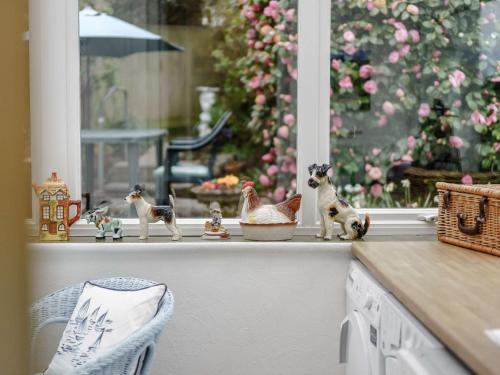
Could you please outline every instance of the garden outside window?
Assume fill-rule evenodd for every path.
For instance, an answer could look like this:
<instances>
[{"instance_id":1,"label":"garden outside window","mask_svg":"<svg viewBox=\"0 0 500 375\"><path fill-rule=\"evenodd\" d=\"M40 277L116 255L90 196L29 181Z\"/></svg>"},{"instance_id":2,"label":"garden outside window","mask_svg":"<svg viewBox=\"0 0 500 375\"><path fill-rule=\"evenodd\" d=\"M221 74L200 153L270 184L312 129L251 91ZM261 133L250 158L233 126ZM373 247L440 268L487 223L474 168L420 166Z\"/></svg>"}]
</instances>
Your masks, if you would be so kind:
<instances>
[{"instance_id":1,"label":"garden outside window","mask_svg":"<svg viewBox=\"0 0 500 375\"><path fill-rule=\"evenodd\" d=\"M436 213L432 184L435 177L467 182L494 181L498 176L499 152L498 109L497 2L453 1L447 3L420 1L296 1L223 0L158 3L105 0L90 10L85 0L31 2L30 21L30 54L32 69L32 180L43 180L52 169L58 169L70 187L74 198L89 192L93 206L104 199L112 201L113 214L127 218L125 225L137 226L134 214L121 200L132 184L143 183L151 201L166 198L164 156L158 161L160 143L152 138L134 146L104 139L80 144L88 131L162 130L167 135L158 135L164 143L208 133L224 112L232 112L228 126L223 128L212 148L174 154L178 181L172 180L180 224L197 234L201 221L190 218L206 216L210 193L226 185L226 196L220 200L226 217L237 217L237 185L242 179L254 179L262 197L273 203L296 191L303 194L299 233L312 233L317 225L314 190L307 188L306 166L310 164L331 161L336 185L358 207L369 209L374 219L374 233L432 233L432 226L416 223L416 215ZM91 54L79 46L78 11L96 15L102 12L155 34L178 49L169 51L147 50L121 56ZM131 181L130 160L139 165L138 181ZM80 233L92 233L83 225ZM54 24L54 19L63 19L67 22ZM92 183L82 176L92 176ZM230 187L236 187L233 198Z\"/></svg>"}]
</instances>

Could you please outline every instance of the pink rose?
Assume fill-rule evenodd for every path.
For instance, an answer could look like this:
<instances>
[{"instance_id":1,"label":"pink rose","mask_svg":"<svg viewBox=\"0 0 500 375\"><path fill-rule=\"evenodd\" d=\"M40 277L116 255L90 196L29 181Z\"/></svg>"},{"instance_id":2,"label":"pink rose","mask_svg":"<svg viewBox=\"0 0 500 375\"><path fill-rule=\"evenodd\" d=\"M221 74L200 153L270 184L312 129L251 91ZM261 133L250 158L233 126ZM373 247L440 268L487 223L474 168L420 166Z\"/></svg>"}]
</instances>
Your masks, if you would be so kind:
<instances>
[{"instance_id":1,"label":"pink rose","mask_svg":"<svg viewBox=\"0 0 500 375\"><path fill-rule=\"evenodd\" d=\"M419 108L418 111L418 115L421 117L427 117L430 115L431 109L428 103L421 103Z\"/></svg>"},{"instance_id":2,"label":"pink rose","mask_svg":"<svg viewBox=\"0 0 500 375\"><path fill-rule=\"evenodd\" d=\"M419 13L419 9L416 5L410 4L409 4L406 9L407 12L413 15L418 15Z\"/></svg>"},{"instance_id":3,"label":"pink rose","mask_svg":"<svg viewBox=\"0 0 500 375\"><path fill-rule=\"evenodd\" d=\"M281 97L283 101L285 101L287 103L291 103L293 99L292 95L282 95Z\"/></svg>"},{"instance_id":4,"label":"pink rose","mask_svg":"<svg viewBox=\"0 0 500 375\"><path fill-rule=\"evenodd\" d=\"M353 84L350 76L344 76L339 82L339 86L344 89L351 89L353 86Z\"/></svg>"},{"instance_id":5,"label":"pink rose","mask_svg":"<svg viewBox=\"0 0 500 375\"><path fill-rule=\"evenodd\" d=\"M456 69L453 73L449 74L448 78L450 82L451 85L456 88L460 87L461 83L462 84L466 77L464 73L460 70Z\"/></svg>"},{"instance_id":6,"label":"pink rose","mask_svg":"<svg viewBox=\"0 0 500 375\"><path fill-rule=\"evenodd\" d=\"M456 136L450 136L449 140L449 144L453 147L456 148L460 148L464 146L464 142L463 141L460 137Z\"/></svg>"},{"instance_id":7,"label":"pink rose","mask_svg":"<svg viewBox=\"0 0 500 375\"><path fill-rule=\"evenodd\" d=\"M280 5L278 1L276 0L272 0L269 2L269 6L274 9L279 9L280 7Z\"/></svg>"},{"instance_id":8,"label":"pink rose","mask_svg":"<svg viewBox=\"0 0 500 375\"><path fill-rule=\"evenodd\" d=\"M374 180L379 180L382 176L382 172L379 167L374 167L369 170L368 175Z\"/></svg>"},{"instance_id":9,"label":"pink rose","mask_svg":"<svg viewBox=\"0 0 500 375\"><path fill-rule=\"evenodd\" d=\"M370 193L376 198L379 198L382 194L382 185L378 183L376 183L372 185L370 189Z\"/></svg>"},{"instance_id":10,"label":"pink rose","mask_svg":"<svg viewBox=\"0 0 500 375\"><path fill-rule=\"evenodd\" d=\"M394 51L390 53L388 59L390 63L394 64L398 62L400 57L398 51Z\"/></svg>"},{"instance_id":11,"label":"pink rose","mask_svg":"<svg viewBox=\"0 0 500 375\"><path fill-rule=\"evenodd\" d=\"M261 49L265 46L264 45L261 41L257 41L254 45L255 49Z\"/></svg>"},{"instance_id":12,"label":"pink rose","mask_svg":"<svg viewBox=\"0 0 500 375\"><path fill-rule=\"evenodd\" d=\"M286 192L285 188L280 186L276 188L273 195L274 199L276 202L280 202L284 200L286 193Z\"/></svg>"},{"instance_id":13,"label":"pink rose","mask_svg":"<svg viewBox=\"0 0 500 375\"><path fill-rule=\"evenodd\" d=\"M473 124L482 124L482 125L486 124L486 119L481 113L476 110L471 114L470 119Z\"/></svg>"},{"instance_id":14,"label":"pink rose","mask_svg":"<svg viewBox=\"0 0 500 375\"><path fill-rule=\"evenodd\" d=\"M288 139L289 135L289 130L288 126L284 125L280 127L279 126L278 133L277 131L278 136L284 139Z\"/></svg>"},{"instance_id":15,"label":"pink rose","mask_svg":"<svg viewBox=\"0 0 500 375\"><path fill-rule=\"evenodd\" d=\"M406 29L402 28L398 29L397 29L394 35L397 42L402 43L403 43L407 40L408 36L408 33Z\"/></svg>"},{"instance_id":16,"label":"pink rose","mask_svg":"<svg viewBox=\"0 0 500 375\"><path fill-rule=\"evenodd\" d=\"M360 67L359 74L362 79L366 79L370 77L374 72L374 69L372 65L367 64Z\"/></svg>"},{"instance_id":17,"label":"pink rose","mask_svg":"<svg viewBox=\"0 0 500 375\"><path fill-rule=\"evenodd\" d=\"M263 131L262 129L262 135L265 140L267 140L271 137L270 136L268 129L264 129Z\"/></svg>"},{"instance_id":18,"label":"pink rose","mask_svg":"<svg viewBox=\"0 0 500 375\"><path fill-rule=\"evenodd\" d=\"M486 125L489 126L497 122L497 114L498 113L494 112L486 118Z\"/></svg>"},{"instance_id":19,"label":"pink rose","mask_svg":"<svg viewBox=\"0 0 500 375\"><path fill-rule=\"evenodd\" d=\"M285 14L285 17L288 22L290 22L294 20L295 16L295 9L288 9Z\"/></svg>"},{"instance_id":20,"label":"pink rose","mask_svg":"<svg viewBox=\"0 0 500 375\"><path fill-rule=\"evenodd\" d=\"M248 85L249 85L249 87L253 89L257 89L261 84L261 81L259 77L257 76L253 76L255 77L252 77Z\"/></svg>"},{"instance_id":21,"label":"pink rose","mask_svg":"<svg viewBox=\"0 0 500 375\"><path fill-rule=\"evenodd\" d=\"M409 136L407 139L407 145L410 150L411 150L412 148L413 150L416 145L416 140L414 136Z\"/></svg>"},{"instance_id":22,"label":"pink rose","mask_svg":"<svg viewBox=\"0 0 500 375\"><path fill-rule=\"evenodd\" d=\"M354 41L356 37L352 31L345 31L343 35L344 40L349 43Z\"/></svg>"},{"instance_id":23,"label":"pink rose","mask_svg":"<svg viewBox=\"0 0 500 375\"><path fill-rule=\"evenodd\" d=\"M377 156L381 153L381 149L379 148L373 148L372 150L372 154L373 156Z\"/></svg>"},{"instance_id":24,"label":"pink rose","mask_svg":"<svg viewBox=\"0 0 500 375\"><path fill-rule=\"evenodd\" d=\"M366 82L365 83L363 86L364 91L372 95L377 93L378 91L378 86L377 82L373 81L374 80L370 80Z\"/></svg>"},{"instance_id":25,"label":"pink rose","mask_svg":"<svg viewBox=\"0 0 500 375\"><path fill-rule=\"evenodd\" d=\"M268 176L264 175L262 175L259 177L259 181L261 185L265 186L269 186L271 183L271 181Z\"/></svg>"},{"instance_id":26,"label":"pink rose","mask_svg":"<svg viewBox=\"0 0 500 375\"><path fill-rule=\"evenodd\" d=\"M410 45L406 44L399 50L399 53L400 57L405 57L409 53L411 48Z\"/></svg>"},{"instance_id":27,"label":"pink rose","mask_svg":"<svg viewBox=\"0 0 500 375\"><path fill-rule=\"evenodd\" d=\"M471 175L467 174L463 176L461 180L462 184L467 185L472 185L473 183L473 179Z\"/></svg>"},{"instance_id":28,"label":"pink rose","mask_svg":"<svg viewBox=\"0 0 500 375\"><path fill-rule=\"evenodd\" d=\"M343 121L341 117L337 116L332 116L331 120L332 124L332 129L334 129L334 132L343 126Z\"/></svg>"},{"instance_id":29,"label":"pink rose","mask_svg":"<svg viewBox=\"0 0 500 375\"><path fill-rule=\"evenodd\" d=\"M461 100L457 100L459 99L455 100L453 103L453 106L457 108L461 108L462 104Z\"/></svg>"},{"instance_id":30,"label":"pink rose","mask_svg":"<svg viewBox=\"0 0 500 375\"><path fill-rule=\"evenodd\" d=\"M496 142L498 143L495 143L494 148L495 148L495 152L498 152L496 153L500 152L500 142Z\"/></svg>"},{"instance_id":31,"label":"pink rose","mask_svg":"<svg viewBox=\"0 0 500 375\"><path fill-rule=\"evenodd\" d=\"M405 93L404 92L401 88L398 88L396 91L395 95L399 98L400 98L404 97Z\"/></svg>"},{"instance_id":32,"label":"pink rose","mask_svg":"<svg viewBox=\"0 0 500 375\"><path fill-rule=\"evenodd\" d=\"M388 115L392 115L395 113L395 109L393 104L391 102L387 101L385 101L382 107L384 112Z\"/></svg>"},{"instance_id":33,"label":"pink rose","mask_svg":"<svg viewBox=\"0 0 500 375\"><path fill-rule=\"evenodd\" d=\"M379 119L378 124L379 127L383 127L387 124L388 120L386 115L381 115Z\"/></svg>"},{"instance_id":34,"label":"pink rose","mask_svg":"<svg viewBox=\"0 0 500 375\"><path fill-rule=\"evenodd\" d=\"M394 25L393 26L397 29L405 29L406 31L406 26L401 22L396 22L395 20L389 23Z\"/></svg>"},{"instance_id":35,"label":"pink rose","mask_svg":"<svg viewBox=\"0 0 500 375\"><path fill-rule=\"evenodd\" d=\"M414 29L413 29L409 31L409 34L414 44L415 43L419 43L420 41L420 35L418 31Z\"/></svg>"},{"instance_id":36,"label":"pink rose","mask_svg":"<svg viewBox=\"0 0 500 375\"><path fill-rule=\"evenodd\" d=\"M279 168L275 165L270 165L272 166L268 167L267 171L267 175L269 176L273 176L277 174L279 172Z\"/></svg>"},{"instance_id":37,"label":"pink rose","mask_svg":"<svg viewBox=\"0 0 500 375\"><path fill-rule=\"evenodd\" d=\"M258 94L255 99L255 103L259 105L261 105L265 104L266 100L266 97L262 94Z\"/></svg>"},{"instance_id":38,"label":"pink rose","mask_svg":"<svg viewBox=\"0 0 500 375\"><path fill-rule=\"evenodd\" d=\"M413 161L413 158L410 156L412 155L406 154L404 155L403 155L401 159L402 161L411 162Z\"/></svg>"},{"instance_id":39,"label":"pink rose","mask_svg":"<svg viewBox=\"0 0 500 375\"><path fill-rule=\"evenodd\" d=\"M274 156L272 153L267 153L265 154L261 157L261 159L262 161L267 162L273 162L275 157Z\"/></svg>"},{"instance_id":40,"label":"pink rose","mask_svg":"<svg viewBox=\"0 0 500 375\"><path fill-rule=\"evenodd\" d=\"M333 69L337 71L340 69L341 65L341 60L337 59L333 59L331 63L332 70Z\"/></svg>"},{"instance_id":41,"label":"pink rose","mask_svg":"<svg viewBox=\"0 0 500 375\"><path fill-rule=\"evenodd\" d=\"M368 173L373 167L372 165L367 163L367 165L366 163L364 168L366 173L367 172Z\"/></svg>"},{"instance_id":42,"label":"pink rose","mask_svg":"<svg viewBox=\"0 0 500 375\"><path fill-rule=\"evenodd\" d=\"M290 126L294 124L295 122L295 118L293 114L286 114L283 118L284 123Z\"/></svg>"}]
</instances>

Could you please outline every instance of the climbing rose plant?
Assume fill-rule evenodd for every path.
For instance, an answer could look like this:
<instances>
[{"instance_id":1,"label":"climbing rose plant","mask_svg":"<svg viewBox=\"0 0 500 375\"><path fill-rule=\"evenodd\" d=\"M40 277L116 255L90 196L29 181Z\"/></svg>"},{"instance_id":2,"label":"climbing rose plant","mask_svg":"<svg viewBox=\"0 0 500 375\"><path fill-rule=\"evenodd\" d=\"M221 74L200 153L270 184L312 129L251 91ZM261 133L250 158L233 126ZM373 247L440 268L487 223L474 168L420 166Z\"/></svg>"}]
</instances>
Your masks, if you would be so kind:
<instances>
[{"instance_id":1,"label":"climbing rose plant","mask_svg":"<svg viewBox=\"0 0 500 375\"><path fill-rule=\"evenodd\" d=\"M235 132L251 134L244 142L238 152L245 154L254 167L250 173L262 194L266 193L272 200L279 202L296 190L296 93L297 70L296 65L297 41L296 2L288 0L239 0L232 1L225 15L224 36L221 43L213 54L217 61L217 70L225 75L224 89L222 95L223 99L233 112L237 112L235 116L244 128L236 128ZM260 152L258 155L246 152L245 148Z\"/></svg>"},{"instance_id":2,"label":"climbing rose plant","mask_svg":"<svg viewBox=\"0 0 500 375\"><path fill-rule=\"evenodd\" d=\"M470 172L498 172L500 168L500 133L498 92L500 80L498 54L499 23L498 6L492 1L466 0L341 0L332 1L331 70L331 147L337 182L344 186L344 192L360 205L383 206L412 206L433 204L430 197L409 197L409 180L397 175L397 168L411 166L435 170L463 171L462 183L473 183Z\"/></svg>"}]
</instances>

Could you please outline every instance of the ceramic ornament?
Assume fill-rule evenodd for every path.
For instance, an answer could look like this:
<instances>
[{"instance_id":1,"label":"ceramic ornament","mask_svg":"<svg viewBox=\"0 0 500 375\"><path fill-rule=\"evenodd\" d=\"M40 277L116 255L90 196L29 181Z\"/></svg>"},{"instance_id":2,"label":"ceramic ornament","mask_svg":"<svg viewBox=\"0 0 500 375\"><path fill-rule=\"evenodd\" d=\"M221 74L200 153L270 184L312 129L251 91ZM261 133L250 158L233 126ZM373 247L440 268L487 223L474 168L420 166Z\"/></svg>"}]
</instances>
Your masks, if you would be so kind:
<instances>
[{"instance_id":1,"label":"ceramic ornament","mask_svg":"<svg viewBox=\"0 0 500 375\"><path fill-rule=\"evenodd\" d=\"M308 184L312 189L317 189L318 193L318 208L320 215L320 231L315 237L331 240L333 235L334 223L339 223L343 233L337 235L340 239L349 240L361 239L367 233L370 223L370 218L366 213L364 224L361 219L353 207L343 198L338 194L333 183L327 173L332 166L325 164L321 165L313 164L308 167L309 177Z\"/></svg>"},{"instance_id":2,"label":"ceramic ornament","mask_svg":"<svg viewBox=\"0 0 500 375\"><path fill-rule=\"evenodd\" d=\"M210 240L214 239L221 240L229 239L230 235L228 231L223 227L222 222L222 213L221 208L218 202L212 202L210 205L210 210L211 220L205 222L204 228L204 232L202 236L202 239Z\"/></svg>"},{"instance_id":3,"label":"ceramic ornament","mask_svg":"<svg viewBox=\"0 0 500 375\"><path fill-rule=\"evenodd\" d=\"M241 212L241 219L240 223L245 239L254 240L270 240L268 241L288 240L292 238L294 230L297 224L296 217L296 212L300 209L301 199L301 194L296 194L282 202L274 205L268 204L263 204L257 194L253 182L246 182L242 187L242 192L243 204Z\"/></svg>"},{"instance_id":4,"label":"ceramic ornament","mask_svg":"<svg viewBox=\"0 0 500 375\"><path fill-rule=\"evenodd\" d=\"M172 234L172 241L179 241L182 237L181 231L176 224L176 218L174 208L174 200L172 195L169 195L171 205L161 206L152 205L145 200L142 196L143 189L139 185L135 185L131 192L124 199L130 204L134 204L139 218L140 228L140 234L139 239L144 240L149 237L149 223L152 223L160 221L164 221L166 227Z\"/></svg>"},{"instance_id":5,"label":"ceramic ornament","mask_svg":"<svg viewBox=\"0 0 500 375\"><path fill-rule=\"evenodd\" d=\"M56 172L52 172L51 176L41 185L33 184L33 188L39 200L39 223L38 227L40 240L45 241L64 241L69 239L70 227L73 224L80 218L81 210L81 200L70 200L70 193L68 187L58 176ZM74 217L69 217L69 206L76 206L76 213Z\"/></svg>"},{"instance_id":6,"label":"ceramic ornament","mask_svg":"<svg viewBox=\"0 0 500 375\"><path fill-rule=\"evenodd\" d=\"M109 206L101 206L88 211L83 216L87 221L87 223L94 223L97 229L95 237L97 239L105 239L107 233L112 233L113 240L118 240L122 239L123 235L122 222L120 219L114 218L107 216L109 210Z\"/></svg>"}]
</instances>

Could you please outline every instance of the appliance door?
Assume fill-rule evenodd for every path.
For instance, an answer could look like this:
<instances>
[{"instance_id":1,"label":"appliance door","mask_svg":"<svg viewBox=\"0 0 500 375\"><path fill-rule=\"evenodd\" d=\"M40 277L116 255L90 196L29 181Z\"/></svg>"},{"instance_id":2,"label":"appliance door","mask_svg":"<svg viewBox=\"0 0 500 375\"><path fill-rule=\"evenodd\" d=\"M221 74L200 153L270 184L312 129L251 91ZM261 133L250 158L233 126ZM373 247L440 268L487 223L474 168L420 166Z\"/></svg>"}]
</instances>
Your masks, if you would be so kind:
<instances>
[{"instance_id":1,"label":"appliance door","mask_svg":"<svg viewBox=\"0 0 500 375\"><path fill-rule=\"evenodd\" d=\"M399 375L441 375L445 374L462 375L470 375L471 373L463 367L443 348L415 348L411 349L402 349L398 351L398 357Z\"/></svg>"},{"instance_id":2,"label":"appliance door","mask_svg":"<svg viewBox=\"0 0 500 375\"><path fill-rule=\"evenodd\" d=\"M350 312L348 316L343 321L341 325L339 363L346 363L345 370L345 375L379 375L373 373L369 350L370 341L369 334L369 324L362 315L362 314L355 310Z\"/></svg>"}]
</instances>

